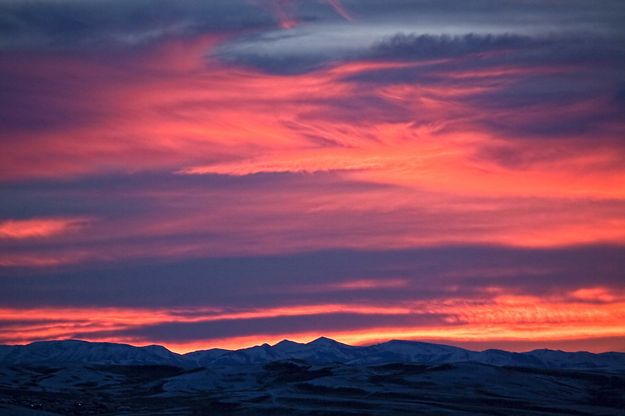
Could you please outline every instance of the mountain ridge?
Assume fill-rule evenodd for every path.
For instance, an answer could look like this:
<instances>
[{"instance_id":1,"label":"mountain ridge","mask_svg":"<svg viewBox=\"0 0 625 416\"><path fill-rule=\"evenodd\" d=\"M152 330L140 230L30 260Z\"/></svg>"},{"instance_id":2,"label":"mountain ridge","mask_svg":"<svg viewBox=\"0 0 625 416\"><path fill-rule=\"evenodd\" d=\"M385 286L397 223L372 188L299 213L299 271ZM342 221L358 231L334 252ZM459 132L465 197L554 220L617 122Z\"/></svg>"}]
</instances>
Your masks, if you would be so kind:
<instances>
[{"instance_id":1,"label":"mountain ridge","mask_svg":"<svg viewBox=\"0 0 625 416\"><path fill-rule=\"evenodd\" d=\"M182 354L175 353L160 345L137 346L105 342L92 342L80 340L61 340L39 341L24 345L0 345L0 365L61 365L74 364L97 365L101 364L124 365L163 365L187 368L232 365L261 364L276 361L296 359L316 364L340 363L362 365L373 365L399 362L404 363L441 364L471 362L499 366L515 366L560 369L625 369L625 353L616 352L592 353L584 351L568 352L559 350L539 349L523 352L512 352L494 349L475 351L449 345L405 340L394 340L367 346L355 346L344 344L327 337L321 337L308 343L300 343L286 339L272 345L264 344L236 350L218 349L199 350Z\"/></svg>"}]
</instances>

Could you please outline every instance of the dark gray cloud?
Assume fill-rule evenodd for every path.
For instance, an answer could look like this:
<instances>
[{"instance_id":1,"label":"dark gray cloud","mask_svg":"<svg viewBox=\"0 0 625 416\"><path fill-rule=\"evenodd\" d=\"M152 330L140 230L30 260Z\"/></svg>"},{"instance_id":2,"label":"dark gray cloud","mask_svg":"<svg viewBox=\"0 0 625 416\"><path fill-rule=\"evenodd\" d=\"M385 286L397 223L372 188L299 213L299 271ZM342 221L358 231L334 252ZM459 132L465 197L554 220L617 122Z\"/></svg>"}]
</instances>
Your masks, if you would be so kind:
<instances>
[{"instance_id":1,"label":"dark gray cloud","mask_svg":"<svg viewBox=\"0 0 625 416\"><path fill-rule=\"evenodd\" d=\"M237 33L246 35L223 47L222 57L276 71L294 71L321 64L326 61L359 56L372 45L399 32L412 33L428 47L425 36L461 36L471 33L495 35L490 46L519 43L521 37L547 33L572 34L585 32L613 36L624 36L622 25L625 9L622 2L607 0L598 5L594 2L583 0L564 2L553 1L483 0L467 2L426 0L422 1L393 0L388 2L349 0L342 2L354 19L348 23L324 0L294 0L290 2L233 0L161 0L157 1L139 0L124 1L120 0L87 1L53 0L24 1L5 0L0 3L0 47L6 49L100 47L144 44L171 36L192 35L207 33ZM281 3L289 16L301 23L301 27L286 31L278 30L276 11ZM423 48L413 49L413 53L423 54ZM507 41L498 36L510 33Z\"/></svg>"},{"instance_id":2,"label":"dark gray cloud","mask_svg":"<svg viewBox=\"0 0 625 416\"><path fill-rule=\"evenodd\" d=\"M356 59L390 59L413 60L463 56L488 52L517 50L522 56L506 54L501 59L511 59L517 63L573 60L577 62L596 58L613 59L612 48L621 49L625 34L622 23L625 18L625 7L617 1L603 2L600 7L591 1L557 2L540 2L479 0L470 2L444 1L350 1L343 3L355 15L351 23L329 21L327 16L317 19L314 24L304 25L288 32L268 31L253 34L224 44L217 53L223 60L277 73L294 73L314 70L328 64Z\"/></svg>"},{"instance_id":3,"label":"dark gray cloud","mask_svg":"<svg viewBox=\"0 0 625 416\"><path fill-rule=\"evenodd\" d=\"M409 34L399 33L375 45L372 49L372 55L379 59L395 59L407 61L425 59L432 59L462 56L470 54L514 49L531 48L543 43L530 37L505 33L500 35L487 34L483 35L472 33L461 35L453 35Z\"/></svg>"},{"instance_id":4,"label":"dark gray cloud","mask_svg":"<svg viewBox=\"0 0 625 416\"><path fill-rule=\"evenodd\" d=\"M116 218L144 215L153 210L162 210L161 202L168 202L167 195L184 189L187 193L182 198L189 202L198 199L206 200L202 195L212 195L215 199L215 203L221 203L218 196L224 197L269 192L279 189L297 189L302 192L346 193L372 191L391 188L392 185L347 180L337 181L331 172L318 173L314 175L291 173L262 173L241 176L221 175L176 175L168 171L140 172L103 175L83 176L79 178L33 180L0 183L0 192L5 198L0 207L0 218L23 218L59 216L108 216ZM207 163L211 162L210 155L202 162Z\"/></svg>"},{"instance_id":5,"label":"dark gray cloud","mask_svg":"<svg viewBox=\"0 0 625 416\"><path fill-rule=\"evenodd\" d=\"M61 49L81 47L102 47L143 44L169 36L175 36L204 33L220 33L271 27L275 26L275 20L268 10L251 6L244 0L219 0L209 1L185 0L177 1L161 0L157 1L139 0L72 1L68 0L54 1L0 1L0 47L11 49L47 47Z\"/></svg>"},{"instance_id":6,"label":"dark gray cloud","mask_svg":"<svg viewBox=\"0 0 625 416\"><path fill-rule=\"evenodd\" d=\"M578 140L564 140L560 143L555 143L551 146L533 146L525 149L512 146L508 143L504 144L489 144L481 146L475 153L473 158L477 161L487 161L509 169L522 170L536 167L547 166L555 160L563 160L572 159L579 155L580 149L591 148L596 151L603 151L612 155L609 160L600 160L588 165L588 171L618 171L625 163L625 141L617 139L608 140L597 140L590 142L582 139ZM509 129L511 125L502 125L501 129ZM527 138L528 131L522 132ZM554 136L559 137L557 131ZM575 125L575 119L571 123ZM538 131L534 128L533 133ZM518 134L519 130L514 132Z\"/></svg>"},{"instance_id":7,"label":"dark gray cloud","mask_svg":"<svg viewBox=\"0 0 625 416\"><path fill-rule=\"evenodd\" d=\"M445 247L388 251L359 251L339 250L283 255L165 261L160 259L102 264L95 263L58 269L36 270L0 269L0 303L7 306L79 306L182 307L213 306L231 308L246 308L341 302L352 303L356 302L377 303L444 299L449 297L482 298L486 287L502 287L509 293L544 295L565 293L583 287L603 286L624 290L625 248L617 246L586 246L557 249L527 249L480 246ZM343 281L367 279L395 279L400 277L408 282L405 287L358 291L332 290L330 285ZM328 285L329 290L311 291L310 287L323 288Z\"/></svg>"},{"instance_id":8,"label":"dark gray cloud","mask_svg":"<svg viewBox=\"0 0 625 416\"><path fill-rule=\"evenodd\" d=\"M619 101L619 92L623 83L622 69L625 65L625 43L624 39L595 36L552 36L484 35L472 34L457 36L410 35L400 34L379 43L372 48L372 56L382 60L401 61L410 65L394 68L379 68L362 71L345 77L345 81L361 86L371 85L376 88L395 85L406 85L437 88L460 89L475 88L473 92L455 97L452 101L480 111L474 114L448 112L449 120L473 117L474 124L509 140L519 138L573 138L591 134L600 142L602 137L623 137L623 111ZM413 115L415 125L433 122L431 118ZM466 125L450 122L448 128L466 129Z\"/></svg>"},{"instance_id":9,"label":"dark gray cloud","mask_svg":"<svg viewBox=\"0 0 625 416\"><path fill-rule=\"evenodd\" d=\"M435 123L431 116L410 110L394 100L375 96L369 91L387 86L404 85L439 88L475 88L475 92L454 98L460 103L482 110L481 118L474 121L489 131L506 138L571 138L592 133L595 137L623 136L621 91L624 80L622 69L625 65L625 35L615 30L569 30L554 23L553 31L515 31L515 26L497 29L478 25L466 26L470 33L438 33L430 27L413 32L395 33L402 25L397 22L376 32L374 25L371 34L354 38L348 35L352 32L360 34L358 27L331 27L329 35L306 28L288 36L260 34L223 44L216 53L218 57L232 64L249 66L262 71L285 74L313 71L328 65L357 60L404 63L409 65L395 68L375 68L345 75L342 81L352 83L356 89L349 97L324 103L327 111L301 115L310 119L327 117L353 122L357 120L413 122L417 125ZM449 128L466 129L465 124L454 124L453 119L465 119L469 114L450 112ZM554 117L544 117L551 112Z\"/></svg>"}]
</instances>

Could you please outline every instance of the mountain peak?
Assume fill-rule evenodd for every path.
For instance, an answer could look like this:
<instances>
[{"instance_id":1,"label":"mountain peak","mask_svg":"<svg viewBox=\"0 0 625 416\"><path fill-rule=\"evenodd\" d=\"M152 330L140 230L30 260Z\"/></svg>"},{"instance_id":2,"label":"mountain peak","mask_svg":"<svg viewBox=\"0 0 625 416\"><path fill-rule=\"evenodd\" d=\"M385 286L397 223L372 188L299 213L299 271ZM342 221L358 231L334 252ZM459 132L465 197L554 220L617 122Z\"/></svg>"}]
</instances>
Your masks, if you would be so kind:
<instances>
[{"instance_id":1,"label":"mountain peak","mask_svg":"<svg viewBox=\"0 0 625 416\"><path fill-rule=\"evenodd\" d=\"M307 345L343 345L337 341L333 340L333 339L322 336L308 343Z\"/></svg>"},{"instance_id":2,"label":"mountain peak","mask_svg":"<svg viewBox=\"0 0 625 416\"><path fill-rule=\"evenodd\" d=\"M283 346L294 346L301 345L301 344L287 339L283 339L283 340L275 344L274 347Z\"/></svg>"}]
</instances>

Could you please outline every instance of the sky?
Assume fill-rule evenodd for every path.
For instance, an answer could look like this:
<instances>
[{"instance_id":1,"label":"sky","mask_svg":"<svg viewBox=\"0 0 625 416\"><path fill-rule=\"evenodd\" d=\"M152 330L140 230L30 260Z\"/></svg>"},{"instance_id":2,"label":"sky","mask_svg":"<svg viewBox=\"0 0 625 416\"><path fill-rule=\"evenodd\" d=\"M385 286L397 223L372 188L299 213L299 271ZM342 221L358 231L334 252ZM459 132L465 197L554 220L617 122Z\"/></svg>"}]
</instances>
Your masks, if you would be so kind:
<instances>
[{"instance_id":1,"label":"sky","mask_svg":"<svg viewBox=\"0 0 625 416\"><path fill-rule=\"evenodd\" d=\"M523 351L535 348L625 352L625 3L619 0L129 0L0 0L0 344L19 344L48 339L74 339L162 345L179 352L215 347L238 348L288 339L306 342L323 335L358 346L394 339L432 341L476 349L495 348Z\"/></svg>"}]
</instances>

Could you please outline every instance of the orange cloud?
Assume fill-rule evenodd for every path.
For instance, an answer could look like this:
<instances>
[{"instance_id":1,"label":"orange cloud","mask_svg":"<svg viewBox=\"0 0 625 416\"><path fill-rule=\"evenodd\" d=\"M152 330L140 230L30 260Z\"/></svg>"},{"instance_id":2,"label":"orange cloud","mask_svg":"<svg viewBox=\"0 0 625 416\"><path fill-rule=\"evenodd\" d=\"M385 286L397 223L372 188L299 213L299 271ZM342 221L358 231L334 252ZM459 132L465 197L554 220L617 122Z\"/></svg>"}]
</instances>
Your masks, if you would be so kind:
<instances>
[{"instance_id":1,"label":"orange cloud","mask_svg":"<svg viewBox=\"0 0 625 416\"><path fill-rule=\"evenodd\" d=\"M8 239L15 240L39 238L44 238L66 233L84 227L89 221L83 218L37 218L35 219L11 220L0 221L0 239Z\"/></svg>"},{"instance_id":2,"label":"orange cloud","mask_svg":"<svg viewBox=\"0 0 625 416\"><path fill-rule=\"evenodd\" d=\"M324 304L277 307L251 310L229 311L218 308L72 308L0 309L0 327L4 321L20 323L3 329L0 343L22 343L40 339L73 338L77 332L88 340L143 343L152 342L163 343L157 338L145 338L129 335L115 335L116 331L161 324L248 320L285 317L324 316L330 317L334 314L387 315L391 318L386 326L373 325L346 330L333 330L331 324L326 331L307 331L276 333L264 333L262 327L257 328L257 334L224 338L202 339L200 334L196 340L164 342L168 347L180 352L214 347L239 348L263 342L276 342L285 338L306 342L322 335L353 344L365 344L392 339L434 339L446 342L551 341L623 336L625 328L625 301L622 296L602 288L601 294L610 298L601 304L589 304L585 297L592 289L578 289L581 300L555 296L547 297L508 295L495 294L476 299L453 298L407 302L393 306L370 304ZM439 322L412 326L396 326L392 318L398 316L413 316L417 314L428 314L447 317Z\"/></svg>"},{"instance_id":3,"label":"orange cloud","mask_svg":"<svg viewBox=\"0 0 625 416\"><path fill-rule=\"evenodd\" d=\"M295 286L292 290L294 292L303 293L329 292L344 291L376 290L385 289L395 289L409 286L409 279L395 278L385 278L383 279L365 279L349 280L326 284L304 285ZM400 313L406 313L406 309L398 308L388 308L393 314Z\"/></svg>"},{"instance_id":4,"label":"orange cloud","mask_svg":"<svg viewBox=\"0 0 625 416\"><path fill-rule=\"evenodd\" d=\"M603 287L592 287L588 288L583 288L575 290L571 294L572 297L583 301L600 302L613 302L618 300L618 297L608 289Z\"/></svg>"},{"instance_id":5,"label":"orange cloud","mask_svg":"<svg viewBox=\"0 0 625 416\"><path fill-rule=\"evenodd\" d=\"M417 71L429 65L457 64L452 58L416 62L366 61L339 63L303 74L277 75L225 64L214 57L225 36L204 36L167 41L115 57L115 64L94 56L59 55L55 57L20 55L11 63L15 69L37 78L44 69L47 80L72 79L66 98L80 108L91 108L90 102L98 102L98 111L80 123L69 123L61 128L15 133L14 144L0 153L0 178L5 181L51 177L66 178L122 172L168 171L175 175L215 175L243 177L262 173L309 174L312 179L326 175L326 184L361 183L381 186L333 191L327 186L302 191L296 186L246 191L247 205L241 206L240 195L177 191L136 190L134 196L143 195L159 208L133 218L108 218L72 247L54 247L47 250L3 254L1 265L42 265L155 256L171 258L269 253L337 247L352 248L401 248L451 244L497 244L527 247L549 247L598 243L622 244L625 240L625 222L621 207L613 202L625 200L625 170L619 162L621 155L608 139L617 134L609 131L596 132L603 146L585 146L581 132L556 140L515 140L487 126L489 120L528 118L527 123L549 117L582 116L596 106L609 108L609 101L599 100L554 108L547 103L529 111L492 107L487 111L469 100L476 95L495 92L517 75L565 73L574 69L569 66L516 67L508 65L485 70L456 69L440 75L441 83L362 83L355 80L380 71ZM193 241L171 245L153 241L169 236L204 232L226 234L233 242ZM48 233L61 233L64 225L48 223ZM89 245L103 239L113 243L91 249ZM491 155L514 155L515 164ZM221 202L208 211L205 206L218 196ZM133 245L130 238L150 239ZM50 108L70 104L54 101ZM169 201L175 193L176 209Z\"/></svg>"},{"instance_id":6,"label":"orange cloud","mask_svg":"<svg viewBox=\"0 0 625 416\"><path fill-rule=\"evenodd\" d=\"M366 115L376 107L364 106L361 113L349 112L337 118L345 110L331 101L349 100L354 107L363 96L363 87L344 78L372 71L420 67L425 63L381 62L363 62L349 63L306 74L284 76L264 74L241 68L234 70L207 56L219 42L219 37L212 36L192 41L169 42L132 58L124 57L136 71L155 71L153 76L118 80L114 69L102 64L58 58L59 63L41 62L51 73L71 71L78 79L99 76L109 81L103 87L90 89L90 97L106 110L107 117L95 124L59 132L42 133L21 141L3 157L4 176L72 175L105 169L169 169L183 173L244 175L262 172L321 172L339 170L355 170L351 178L449 193L491 196L624 198L625 172L621 169L607 171L595 167L619 158L609 148L583 152L545 164L522 169L510 169L475 157L475 151L485 144L509 146L511 151L526 151L546 143L510 143L481 126L484 110L461 99L477 93L496 90L498 84L473 86L469 83L465 86L367 85L366 97L378 97L426 119L428 123L377 120ZM504 68L480 73L481 77L496 79L529 69ZM449 76L475 77L475 71L458 71ZM532 68L533 72L564 71L568 68ZM31 155L43 152L52 156L43 161L33 159ZM588 109L583 105L563 110L582 114ZM203 155L217 156L221 161L205 163ZM23 154L30 154L35 163L25 163ZM26 66L31 72L33 62L26 62ZM496 111L488 117L501 117ZM152 157L141 157L148 151Z\"/></svg>"}]
</instances>

